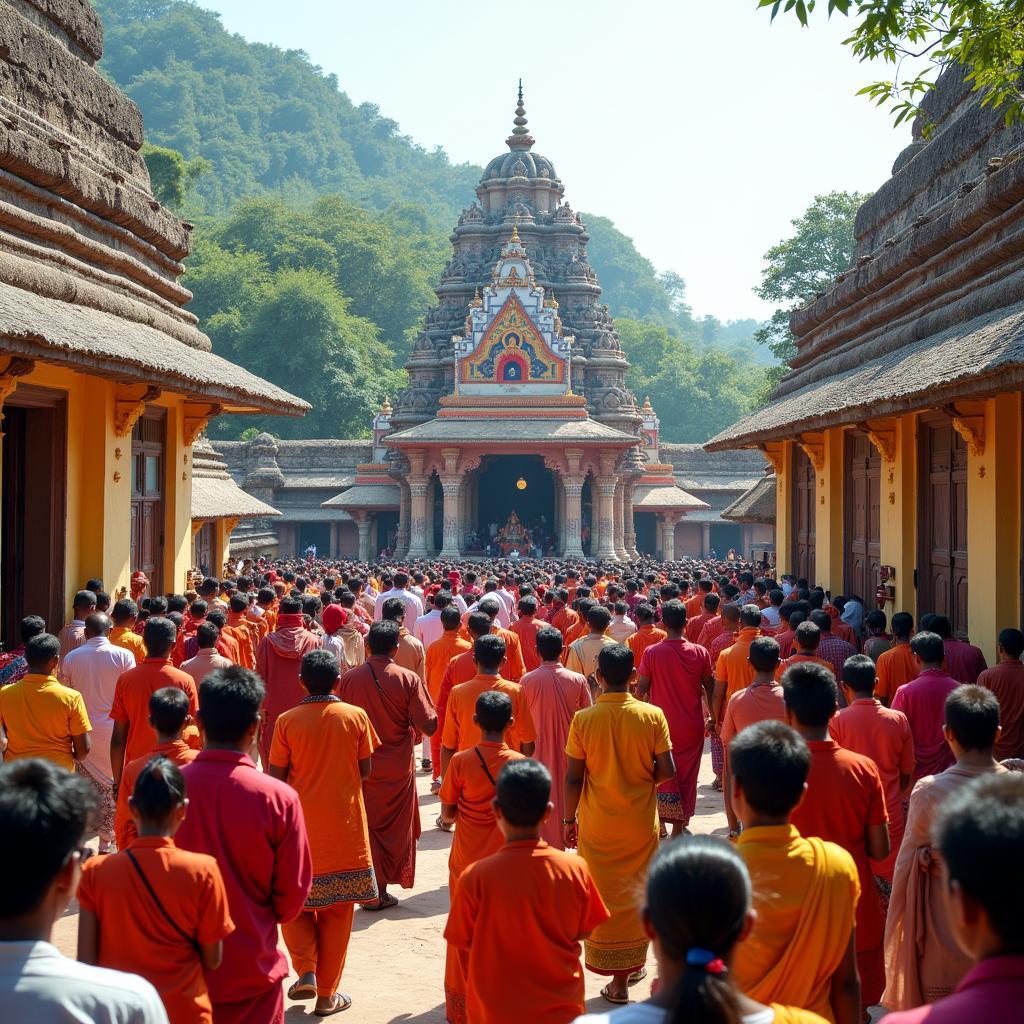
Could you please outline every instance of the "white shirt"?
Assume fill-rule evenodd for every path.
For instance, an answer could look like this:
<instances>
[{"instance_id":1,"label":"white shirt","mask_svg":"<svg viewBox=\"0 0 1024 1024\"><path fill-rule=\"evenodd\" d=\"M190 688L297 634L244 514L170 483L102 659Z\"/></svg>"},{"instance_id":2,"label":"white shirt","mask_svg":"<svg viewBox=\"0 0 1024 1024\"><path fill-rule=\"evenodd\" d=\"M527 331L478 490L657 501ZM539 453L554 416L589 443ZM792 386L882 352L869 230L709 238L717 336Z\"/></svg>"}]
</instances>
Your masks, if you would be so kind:
<instances>
[{"instance_id":1,"label":"white shirt","mask_svg":"<svg viewBox=\"0 0 1024 1024\"><path fill-rule=\"evenodd\" d=\"M773 627L779 626L781 621L779 609L773 605L769 605L761 611L762 621Z\"/></svg>"},{"instance_id":2,"label":"white shirt","mask_svg":"<svg viewBox=\"0 0 1024 1024\"><path fill-rule=\"evenodd\" d=\"M433 609L418 619L415 627L414 636L421 641L425 650L445 632L441 622L441 611Z\"/></svg>"},{"instance_id":3,"label":"white shirt","mask_svg":"<svg viewBox=\"0 0 1024 1024\"><path fill-rule=\"evenodd\" d=\"M71 1024L76 1021L94 1024L168 1024L168 1018L160 997L149 982L136 975L85 964L65 957L49 942L39 941L0 942L0 1005L4 1021L32 1024Z\"/></svg>"},{"instance_id":4,"label":"white shirt","mask_svg":"<svg viewBox=\"0 0 1024 1024\"><path fill-rule=\"evenodd\" d=\"M602 1013L581 1015L572 1024L663 1024L667 1017L667 1011L648 1002L630 1004L619 1009ZM743 1024L774 1024L775 1012L767 1006L764 1010L744 1015L740 1018Z\"/></svg>"},{"instance_id":5,"label":"white shirt","mask_svg":"<svg viewBox=\"0 0 1024 1024\"><path fill-rule=\"evenodd\" d=\"M459 609L462 614L467 613L467 606L465 600L461 594L462 593L451 594L452 601Z\"/></svg>"},{"instance_id":6,"label":"white shirt","mask_svg":"<svg viewBox=\"0 0 1024 1024\"><path fill-rule=\"evenodd\" d=\"M511 626L511 621L508 610L504 603L501 599L496 597L497 592L490 592L483 595L467 609L467 615L479 610L479 603L487 598L495 598L498 606L497 620L500 627L507 629Z\"/></svg>"},{"instance_id":7,"label":"white shirt","mask_svg":"<svg viewBox=\"0 0 1024 1024\"><path fill-rule=\"evenodd\" d=\"M625 615L613 615L609 627L608 633L617 643L623 643L636 632L637 628L635 623Z\"/></svg>"},{"instance_id":8,"label":"white shirt","mask_svg":"<svg viewBox=\"0 0 1024 1024\"><path fill-rule=\"evenodd\" d=\"M403 626L410 632L414 633L417 620L423 613L423 606L421 601L416 595L405 589L393 588L378 595L374 603L374 611L373 616L376 621L382 619L382 610L384 602L391 598L399 598L405 604L406 610Z\"/></svg>"},{"instance_id":9,"label":"white shirt","mask_svg":"<svg viewBox=\"0 0 1024 1024\"><path fill-rule=\"evenodd\" d=\"M114 724L110 716L117 681L123 673L137 666L133 652L112 644L106 636L87 639L81 646L67 654L63 662L63 683L81 693L92 725L90 754L82 763L83 767L105 784L111 785L110 740Z\"/></svg>"}]
</instances>

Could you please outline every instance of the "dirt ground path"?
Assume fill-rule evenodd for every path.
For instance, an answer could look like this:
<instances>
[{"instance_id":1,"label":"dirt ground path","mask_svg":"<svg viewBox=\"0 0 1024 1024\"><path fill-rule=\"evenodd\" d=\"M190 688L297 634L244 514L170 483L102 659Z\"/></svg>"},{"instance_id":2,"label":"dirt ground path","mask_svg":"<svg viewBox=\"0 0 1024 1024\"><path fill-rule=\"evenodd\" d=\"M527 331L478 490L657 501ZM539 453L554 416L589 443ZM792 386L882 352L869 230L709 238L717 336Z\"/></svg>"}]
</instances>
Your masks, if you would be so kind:
<instances>
[{"instance_id":1,"label":"dirt ground path","mask_svg":"<svg viewBox=\"0 0 1024 1024\"><path fill-rule=\"evenodd\" d=\"M445 946L442 935L448 909L447 859L452 836L433 827L439 806L437 798L429 793L429 778L421 774L417 777L423 834L419 842L415 888L407 891L392 889L401 901L398 907L380 914L356 911L354 929L341 989L353 998L353 1008L338 1018L361 1024L444 1024L443 985ZM696 815L690 825L693 832L726 835L726 823L721 795L711 788L710 756L706 749L702 763ZM68 956L75 956L78 908L74 902L54 930L54 944ZM605 979L586 974L587 1011L596 1012L612 1008L598 995ZM313 1020L312 1003L287 1003L286 1021ZM633 999L647 998L654 972L653 959L648 962L649 978L632 989Z\"/></svg>"}]
</instances>

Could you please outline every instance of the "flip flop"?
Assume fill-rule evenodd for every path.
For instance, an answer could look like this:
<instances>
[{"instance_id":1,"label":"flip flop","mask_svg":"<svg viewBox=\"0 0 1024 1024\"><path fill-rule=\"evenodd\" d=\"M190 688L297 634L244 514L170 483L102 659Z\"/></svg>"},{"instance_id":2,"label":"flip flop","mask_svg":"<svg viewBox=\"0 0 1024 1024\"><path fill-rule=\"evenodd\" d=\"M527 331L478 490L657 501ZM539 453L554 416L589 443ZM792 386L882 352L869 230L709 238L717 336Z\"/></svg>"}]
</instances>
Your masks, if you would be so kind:
<instances>
[{"instance_id":1,"label":"flip flop","mask_svg":"<svg viewBox=\"0 0 1024 1024\"><path fill-rule=\"evenodd\" d=\"M287 991L288 998L292 1000L296 1000L315 999L317 995L315 984L303 984L298 979Z\"/></svg>"},{"instance_id":2,"label":"flip flop","mask_svg":"<svg viewBox=\"0 0 1024 1024\"><path fill-rule=\"evenodd\" d=\"M643 967L630 975L627 980L627 984L631 986L637 984L646 978L648 973L646 967Z\"/></svg>"},{"instance_id":3,"label":"flip flop","mask_svg":"<svg viewBox=\"0 0 1024 1024\"><path fill-rule=\"evenodd\" d=\"M361 909L370 912L378 912L392 908L398 905L399 900L388 892L381 900L374 904L361 904Z\"/></svg>"},{"instance_id":4,"label":"flip flop","mask_svg":"<svg viewBox=\"0 0 1024 1024\"><path fill-rule=\"evenodd\" d=\"M625 1005L630 1002L629 997L614 997L608 994L608 986L606 985L600 992L601 997L607 1001L615 1005Z\"/></svg>"},{"instance_id":5,"label":"flip flop","mask_svg":"<svg viewBox=\"0 0 1024 1024\"><path fill-rule=\"evenodd\" d=\"M323 1009L315 1009L312 1014L319 1017L327 1017L344 1011L350 1008L352 1004L352 999L347 995L340 993L336 993L331 997L332 1003L331 1008Z\"/></svg>"}]
</instances>

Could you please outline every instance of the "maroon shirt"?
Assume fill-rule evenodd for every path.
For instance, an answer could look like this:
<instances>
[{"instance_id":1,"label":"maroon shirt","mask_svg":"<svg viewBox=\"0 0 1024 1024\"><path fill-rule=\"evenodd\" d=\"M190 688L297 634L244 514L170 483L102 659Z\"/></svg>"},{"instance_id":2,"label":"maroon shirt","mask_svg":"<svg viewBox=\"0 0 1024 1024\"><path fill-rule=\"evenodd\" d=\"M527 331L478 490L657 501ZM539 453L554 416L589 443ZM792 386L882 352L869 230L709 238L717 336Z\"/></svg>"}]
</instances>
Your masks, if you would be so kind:
<instances>
[{"instance_id":1,"label":"maroon shirt","mask_svg":"<svg viewBox=\"0 0 1024 1024\"><path fill-rule=\"evenodd\" d=\"M996 760L1024 757L1024 663L1015 659L1001 662L992 668L985 670L978 678L978 684L990 689L998 699L1000 706L1000 722L1002 731L995 744L993 755Z\"/></svg>"},{"instance_id":2,"label":"maroon shirt","mask_svg":"<svg viewBox=\"0 0 1024 1024\"><path fill-rule=\"evenodd\" d=\"M953 994L932 1004L905 1011L888 1014L885 1018L886 1024L963 1024L967 1022L1007 1022L1019 1020L1024 1002L1024 955L1011 956L993 956L980 962L969 971L960 982Z\"/></svg>"},{"instance_id":3,"label":"maroon shirt","mask_svg":"<svg viewBox=\"0 0 1024 1024\"><path fill-rule=\"evenodd\" d=\"M979 648L964 641L950 638L943 641L945 652L945 668L949 676L965 684L976 684L979 675L988 667L983 653Z\"/></svg>"},{"instance_id":4,"label":"maroon shirt","mask_svg":"<svg viewBox=\"0 0 1024 1024\"><path fill-rule=\"evenodd\" d=\"M289 786L259 771L248 756L236 751L202 750L193 762L182 767L189 796L188 814L174 837L178 848L213 856L221 869L235 931L225 939L222 967L205 975L213 1004L231 1003L256 997L288 976L288 963L278 947L278 924L295 919L303 908L312 880L312 864L302 810L297 793Z\"/></svg>"},{"instance_id":5,"label":"maroon shirt","mask_svg":"<svg viewBox=\"0 0 1024 1024\"><path fill-rule=\"evenodd\" d=\"M913 783L926 776L938 774L954 764L955 758L943 734L945 702L949 694L961 684L938 668L924 669L916 679L899 687L892 701L892 708L905 714L910 724L914 745L916 762Z\"/></svg>"}]
</instances>

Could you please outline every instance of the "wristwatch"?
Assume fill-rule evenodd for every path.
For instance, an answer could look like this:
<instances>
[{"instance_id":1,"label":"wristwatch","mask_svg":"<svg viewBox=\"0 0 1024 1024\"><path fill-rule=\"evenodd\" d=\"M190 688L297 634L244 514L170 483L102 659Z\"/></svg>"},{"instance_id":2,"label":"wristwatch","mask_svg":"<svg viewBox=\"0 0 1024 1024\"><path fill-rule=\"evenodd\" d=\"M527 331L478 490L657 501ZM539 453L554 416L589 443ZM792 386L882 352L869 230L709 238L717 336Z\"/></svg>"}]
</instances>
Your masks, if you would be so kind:
<instances>
[{"instance_id":1,"label":"wristwatch","mask_svg":"<svg viewBox=\"0 0 1024 1024\"><path fill-rule=\"evenodd\" d=\"M571 819L562 819L562 824L565 826L571 825L577 823L577 819L575 816Z\"/></svg>"}]
</instances>

